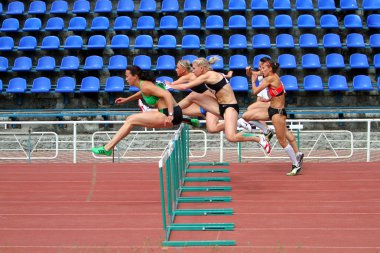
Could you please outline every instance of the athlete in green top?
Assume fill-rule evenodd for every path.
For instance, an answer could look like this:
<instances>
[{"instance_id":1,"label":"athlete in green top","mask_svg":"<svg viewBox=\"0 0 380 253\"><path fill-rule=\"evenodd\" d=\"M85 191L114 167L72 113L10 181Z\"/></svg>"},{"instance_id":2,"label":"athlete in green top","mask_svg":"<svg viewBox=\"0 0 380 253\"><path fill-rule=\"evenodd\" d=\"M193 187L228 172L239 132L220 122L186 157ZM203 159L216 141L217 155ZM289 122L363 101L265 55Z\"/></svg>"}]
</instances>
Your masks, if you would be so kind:
<instances>
[{"instance_id":1,"label":"athlete in green top","mask_svg":"<svg viewBox=\"0 0 380 253\"><path fill-rule=\"evenodd\" d=\"M164 85L158 84L156 86L154 77L147 72L142 71L138 66L133 65L128 67L125 73L127 83L140 89L140 91L131 96L124 98L120 97L115 100L115 104L123 104L138 99L143 98L148 105L157 107L158 111L154 110L147 112L134 114L128 117L123 125L109 142L104 146L92 148L92 153L110 156L112 154L112 150L116 145L119 142L128 135L135 126L154 128L170 128L182 122L182 110L177 104L170 92L166 90Z\"/></svg>"}]
</instances>

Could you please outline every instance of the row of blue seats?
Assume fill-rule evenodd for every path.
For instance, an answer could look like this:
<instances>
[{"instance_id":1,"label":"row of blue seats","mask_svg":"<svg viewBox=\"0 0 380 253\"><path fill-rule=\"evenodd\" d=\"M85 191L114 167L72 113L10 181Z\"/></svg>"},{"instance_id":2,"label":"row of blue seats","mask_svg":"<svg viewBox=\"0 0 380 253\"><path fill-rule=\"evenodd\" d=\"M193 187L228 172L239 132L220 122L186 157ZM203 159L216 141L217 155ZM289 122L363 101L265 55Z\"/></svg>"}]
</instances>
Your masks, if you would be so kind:
<instances>
[{"instance_id":1,"label":"row of blue seats","mask_svg":"<svg viewBox=\"0 0 380 253\"><path fill-rule=\"evenodd\" d=\"M50 36L44 37L40 46L38 46L37 39L33 36L27 36L20 38L19 45L15 47L13 38L8 36L0 37L0 51L9 51L16 50L20 51L53 50L66 49L70 50L95 49L104 49L108 48L115 49L127 49L131 50L136 49L216 49L220 50L227 49L268 49L272 47L277 48L295 48L294 37L289 34L280 34L276 36L276 44L271 44L269 36L264 34L257 34L252 37L252 44L248 44L246 36L241 34L234 34L229 37L228 44L224 44L223 36L214 34L206 36L205 43L201 45L199 36L191 34L182 36L182 42L179 46L174 35L163 35L159 37L157 45L153 45L153 37L149 35L138 35L135 39L135 45L130 45L129 36L120 34L113 36L109 45L107 45L106 37L102 35L93 35L89 37L87 45L84 45L82 37L77 35L72 35L67 37L64 44L61 46L58 36ZM380 48L380 34L372 34L367 45L364 41L363 35L358 33L351 33L347 35L345 45L342 45L339 35L335 33L324 34L322 44L319 44L315 35L311 34L301 34L298 46L301 48L316 48L320 47L329 48L366 48L368 46L372 48Z\"/></svg>"},{"instance_id":2,"label":"row of blue seats","mask_svg":"<svg viewBox=\"0 0 380 253\"><path fill-rule=\"evenodd\" d=\"M93 10L91 10L90 2L86 0L76 0L73 5L70 13L79 14L84 14L92 12L99 13L110 13L114 11L111 0L97 0ZM27 14L64 14L69 13L69 5L67 1L57 0L52 3L50 12L47 12L46 3L43 1L35 1L30 3ZM162 0L161 9L157 11L157 2L154 0L141 0L138 9L139 12L180 12L180 9L178 0ZM184 0L183 11L188 12L199 12L203 10L208 11L224 11L224 4L223 0L207 0L205 8L202 8L202 4L200 0ZM17 1L9 3L4 14L9 15L20 15L25 14L25 7L23 2ZM116 12L135 12L135 3L131 0L119 0L116 8ZM247 5L246 0L229 0L228 5L228 11L246 11ZM297 0L295 4L295 10L302 11L310 11L314 10L313 0ZM290 0L274 0L272 10L283 10L287 11L292 9ZM252 0L250 6L250 10L270 10L269 5L267 0ZM337 10L334 0L318 0L317 10ZM359 6L356 0L341 0L339 6L341 10L358 10ZM367 10L380 10L380 3L376 0L363 0L362 9ZM0 12L3 13L3 8L0 3Z\"/></svg>"},{"instance_id":3,"label":"row of blue seats","mask_svg":"<svg viewBox=\"0 0 380 253\"><path fill-rule=\"evenodd\" d=\"M224 21L222 16L216 15L207 16L204 27L199 16L191 15L184 17L182 27L178 27L178 19L174 16L165 16L161 18L159 27L156 27L154 16L142 16L137 19L136 27L134 30L130 16L120 16L115 19L113 28L110 27L110 19L106 17L102 16L95 17L91 22L91 26L87 28L87 19L83 17L74 17L70 19L66 29L63 18L57 17L53 17L47 20L45 28L42 28L42 21L38 18L27 18L22 29L20 29L19 19L14 18L8 18L3 20L0 31L5 32L28 32L61 31L104 31L113 30L117 31L140 30L172 30L176 29L189 30L214 30L237 29L268 29L272 28L277 29L289 29L294 28L291 16L284 14L280 14L275 17L273 26L270 25L268 16L262 15L256 15L252 17L251 27L247 25L247 21L245 17L241 15L234 15L229 18L228 27L224 27ZM297 27L300 29L311 29L315 28L330 29L338 28L349 29L380 28L380 14L372 14L367 16L367 26L363 26L362 18L356 14L350 14L346 15L343 22L343 26L339 26L338 20L336 16L332 14L326 14L321 16L320 21L320 26L316 25L315 18L309 14L301 14L297 20Z\"/></svg>"},{"instance_id":4,"label":"row of blue seats","mask_svg":"<svg viewBox=\"0 0 380 253\"><path fill-rule=\"evenodd\" d=\"M0 72L13 71L13 72L28 71L67 71L90 70L101 70L105 69L112 70L125 70L127 66L127 58L122 55L114 55L109 58L109 65L104 65L103 57L95 55L87 56L83 65L80 65L80 61L78 57L74 56L66 56L62 58L60 66L56 65L55 58L50 56L44 56L38 59L37 65L33 67L31 57L22 56L15 59L14 65L10 67L8 63L8 59L0 56ZM297 64L295 56L290 54L282 54L278 56L278 61L280 65L281 69L294 69L298 68L307 69L341 69L345 68L358 69L367 69L371 67L365 54L357 53L352 54L349 59L349 65L346 66L342 55L337 53L331 53L326 56L326 63L323 67L317 54L303 54L301 63ZM161 55L157 57L157 64L152 67L152 61L150 57L146 55L139 55L134 57L133 64L139 66L145 70L174 70L176 67L176 62L174 57L170 55ZM249 65L246 56L238 54L239 55L232 55L229 59L229 64L225 67L233 70L240 69L244 69ZM375 54L373 62L373 67L380 70L380 54ZM212 67L217 70L224 68L223 58L218 56L220 60ZM195 60L196 56L188 56L185 59Z\"/></svg>"},{"instance_id":5,"label":"row of blue seats","mask_svg":"<svg viewBox=\"0 0 380 253\"><path fill-rule=\"evenodd\" d=\"M365 75L358 75L353 78L352 87L352 91L371 91L380 86L380 78L379 76L377 85L372 83L370 78ZM316 75L309 75L304 77L302 87L304 91L324 91L325 88L321 77ZM327 85L328 90L333 91L348 91L350 89L345 76L339 75L334 75L329 77ZM74 93L76 89L76 79L66 76L58 79L54 92L61 93ZM79 92L100 92L101 86L99 78L93 76L89 76L82 79ZM35 93L44 93L52 91L51 79L44 77L39 77L34 79L30 92ZM107 79L104 89L105 92L125 92L125 84L123 78L116 76L112 76ZM17 77L10 80L5 92L10 93L27 93L27 82L25 78ZM230 81L233 90L237 92L248 92L249 89L248 80L245 76L233 76ZM287 91L297 91L301 90L296 77L291 75L286 75L281 77L281 79ZM156 79L160 81L167 81L171 82L174 80L171 77L163 76ZM134 92L138 91L138 88L131 86L129 89L130 92ZM0 91L4 90L3 89L2 81L0 79Z\"/></svg>"}]
</instances>

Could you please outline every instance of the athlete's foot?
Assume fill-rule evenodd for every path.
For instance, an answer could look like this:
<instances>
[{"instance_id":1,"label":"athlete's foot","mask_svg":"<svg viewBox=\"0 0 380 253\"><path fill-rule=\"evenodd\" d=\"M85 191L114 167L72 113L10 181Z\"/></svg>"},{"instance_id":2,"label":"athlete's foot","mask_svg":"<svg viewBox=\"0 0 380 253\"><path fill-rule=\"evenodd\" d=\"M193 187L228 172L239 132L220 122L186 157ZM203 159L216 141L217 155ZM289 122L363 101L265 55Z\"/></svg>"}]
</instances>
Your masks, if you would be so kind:
<instances>
[{"instance_id":1,"label":"athlete's foot","mask_svg":"<svg viewBox=\"0 0 380 253\"><path fill-rule=\"evenodd\" d=\"M260 141L259 143L263 148L268 155L269 155L271 151L271 147L269 142L263 137L260 137Z\"/></svg>"},{"instance_id":2,"label":"athlete's foot","mask_svg":"<svg viewBox=\"0 0 380 253\"><path fill-rule=\"evenodd\" d=\"M304 154L302 152L298 152L296 156L297 161L300 167L302 167L303 163Z\"/></svg>"},{"instance_id":3,"label":"athlete's foot","mask_svg":"<svg viewBox=\"0 0 380 253\"><path fill-rule=\"evenodd\" d=\"M100 146L102 147L94 147L90 150L95 154L102 155L111 156L112 154L112 149L107 151L108 150L105 150L104 146Z\"/></svg>"},{"instance_id":4,"label":"athlete's foot","mask_svg":"<svg viewBox=\"0 0 380 253\"><path fill-rule=\"evenodd\" d=\"M301 171L302 167L298 165L292 165L292 167L291 171L286 174L288 176L296 176Z\"/></svg>"},{"instance_id":5,"label":"athlete's foot","mask_svg":"<svg viewBox=\"0 0 380 253\"><path fill-rule=\"evenodd\" d=\"M238 118L237 125L237 130L240 131L249 133L252 132L252 128L251 125L242 118L240 118L239 120Z\"/></svg>"},{"instance_id":6,"label":"athlete's foot","mask_svg":"<svg viewBox=\"0 0 380 253\"><path fill-rule=\"evenodd\" d=\"M274 135L274 134L273 130L269 129L268 128L268 132L265 134L264 132L264 135L267 141L270 142L270 141Z\"/></svg>"},{"instance_id":7,"label":"athlete's foot","mask_svg":"<svg viewBox=\"0 0 380 253\"><path fill-rule=\"evenodd\" d=\"M144 112L150 111L152 109L150 108L143 103L141 99L138 99L138 106L139 106L141 111Z\"/></svg>"}]
</instances>

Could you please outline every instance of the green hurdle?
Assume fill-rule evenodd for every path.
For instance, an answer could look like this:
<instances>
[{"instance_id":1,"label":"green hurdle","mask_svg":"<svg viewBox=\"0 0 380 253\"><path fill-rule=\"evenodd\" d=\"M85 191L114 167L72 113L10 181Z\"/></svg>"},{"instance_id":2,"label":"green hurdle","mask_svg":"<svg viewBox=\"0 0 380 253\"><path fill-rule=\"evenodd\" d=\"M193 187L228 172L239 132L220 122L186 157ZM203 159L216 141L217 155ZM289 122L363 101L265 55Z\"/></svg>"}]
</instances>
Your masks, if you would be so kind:
<instances>
[{"instance_id":1,"label":"green hurdle","mask_svg":"<svg viewBox=\"0 0 380 253\"><path fill-rule=\"evenodd\" d=\"M183 123L175 133L174 136L165 149L159 162L160 185L162 205L162 213L163 227L165 238L162 244L164 246L232 246L236 244L234 240L224 240L176 241L170 240L171 232L176 231L207 231L230 231L234 229L234 223L175 223L175 216L211 216L232 215L234 211L230 208L202 209L181 209L177 207L181 203L194 203L231 202L232 198L229 196L198 196L181 196L183 192L227 192L231 191L231 186L185 186L185 182L229 182L230 178L225 176L221 177L187 177L186 175L192 173L227 173L230 171L225 168L188 168L191 166L225 166L229 163L210 162L210 163L205 162L189 163L190 150L189 127Z\"/></svg>"}]
</instances>

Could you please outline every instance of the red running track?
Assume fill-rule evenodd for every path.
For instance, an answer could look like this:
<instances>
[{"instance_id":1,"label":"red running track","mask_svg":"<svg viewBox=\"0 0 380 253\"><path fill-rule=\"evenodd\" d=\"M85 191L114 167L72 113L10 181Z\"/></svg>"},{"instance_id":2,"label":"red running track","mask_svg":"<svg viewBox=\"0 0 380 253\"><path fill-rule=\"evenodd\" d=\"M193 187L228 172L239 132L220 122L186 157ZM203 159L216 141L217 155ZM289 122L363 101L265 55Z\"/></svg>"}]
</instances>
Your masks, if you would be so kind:
<instances>
[{"instance_id":1,"label":"red running track","mask_svg":"<svg viewBox=\"0 0 380 253\"><path fill-rule=\"evenodd\" d=\"M188 239L220 240L231 239L236 240L237 246L232 247L174 248L164 248L160 246L163 237L159 183L157 164L100 164L70 165L24 164L0 165L0 252L102 252L277 252L370 253L380 252L380 163L306 163L302 175L295 177L285 177L289 164L269 163L232 164L228 175L231 179L230 183L216 182L211 185L232 185L232 191L221 193L205 193L211 195L232 195L232 203L181 203L180 208L232 207L235 211L233 216L197 217L178 217L177 222L228 222L235 222L235 230L227 232L204 231L200 232L173 233L173 240ZM194 196L198 193L188 192L185 196ZM200 176L195 173L189 176Z\"/></svg>"}]
</instances>

